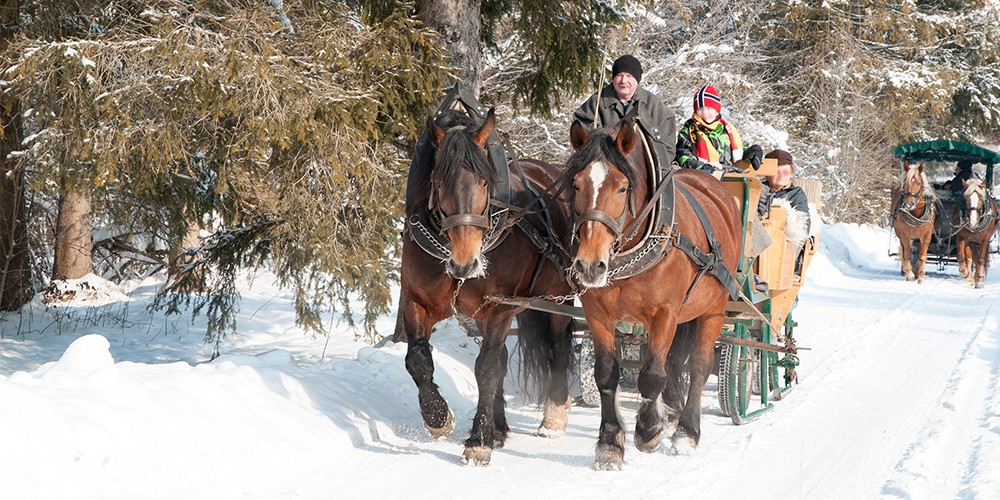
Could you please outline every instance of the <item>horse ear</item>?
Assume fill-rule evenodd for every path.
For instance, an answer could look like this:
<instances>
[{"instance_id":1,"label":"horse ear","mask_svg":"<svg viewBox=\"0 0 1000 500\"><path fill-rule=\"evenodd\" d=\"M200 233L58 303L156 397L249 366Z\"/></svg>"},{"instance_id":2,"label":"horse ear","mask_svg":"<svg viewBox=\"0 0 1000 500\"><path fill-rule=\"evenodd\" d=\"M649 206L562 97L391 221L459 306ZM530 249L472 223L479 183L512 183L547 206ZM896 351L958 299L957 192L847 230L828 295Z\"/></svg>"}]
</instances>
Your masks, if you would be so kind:
<instances>
[{"instance_id":1,"label":"horse ear","mask_svg":"<svg viewBox=\"0 0 1000 500\"><path fill-rule=\"evenodd\" d=\"M918 166L918 172L922 174L923 172L924 174L924 165L923 163L919 163Z\"/></svg>"},{"instance_id":2,"label":"horse ear","mask_svg":"<svg viewBox=\"0 0 1000 500\"><path fill-rule=\"evenodd\" d=\"M480 148L484 148L488 138L495 128L496 122L494 109L492 106L488 112L485 120L482 126L472 134L473 140Z\"/></svg>"},{"instance_id":3,"label":"horse ear","mask_svg":"<svg viewBox=\"0 0 1000 500\"><path fill-rule=\"evenodd\" d=\"M445 131L435 123L433 116L430 117L428 117L427 124L427 130L429 134L432 146L436 148L439 146L445 135Z\"/></svg>"},{"instance_id":4,"label":"horse ear","mask_svg":"<svg viewBox=\"0 0 1000 500\"><path fill-rule=\"evenodd\" d=\"M588 142L589 136L585 128L578 120L574 120L570 130L570 136L571 144L574 150L577 150Z\"/></svg>"},{"instance_id":5,"label":"horse ear","mask_svg":"<svg viewBox=\"0 0 1000 500\"><path fill-rule=\"evenodd\" d=\"M634 127L628 124L624 124L617 133L616 139L616 143L618 147L625 156L629 155L635 147L636 141Z\"/></svg>"}]
</instances>

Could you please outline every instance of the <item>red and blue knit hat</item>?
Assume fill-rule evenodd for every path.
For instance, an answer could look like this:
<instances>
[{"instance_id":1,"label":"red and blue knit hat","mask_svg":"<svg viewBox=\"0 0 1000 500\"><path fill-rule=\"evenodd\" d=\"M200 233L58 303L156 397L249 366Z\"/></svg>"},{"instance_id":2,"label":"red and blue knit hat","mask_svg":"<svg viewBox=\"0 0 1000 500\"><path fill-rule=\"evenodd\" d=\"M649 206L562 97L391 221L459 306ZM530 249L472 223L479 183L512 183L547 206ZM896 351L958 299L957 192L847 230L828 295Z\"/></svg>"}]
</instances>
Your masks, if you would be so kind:
<instances>
[{"instance_id":1,"label":"red and blue knit hat","mask_svg":"<svg viewBox=\"0 0 1000 500\"><path fill-rule=\"evenodd\" d=\"M696 94L694 100L694 111L696 111L702 107L707 107L712 108L721 113L722 104L720 95L712 85L704 85Z\"/></svg>"}]
</instances>

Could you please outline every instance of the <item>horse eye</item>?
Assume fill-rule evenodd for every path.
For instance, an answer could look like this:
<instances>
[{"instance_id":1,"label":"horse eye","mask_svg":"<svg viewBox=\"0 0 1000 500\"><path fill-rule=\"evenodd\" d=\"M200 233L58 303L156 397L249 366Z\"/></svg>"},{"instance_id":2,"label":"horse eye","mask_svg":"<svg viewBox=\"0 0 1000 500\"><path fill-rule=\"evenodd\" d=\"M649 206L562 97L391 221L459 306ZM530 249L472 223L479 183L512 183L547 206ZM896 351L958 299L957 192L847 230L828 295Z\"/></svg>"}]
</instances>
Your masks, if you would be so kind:
<instances>
[{"instance_id":1,"label":"horse eye","mask_svg":"<svg viewBox=\"0 0 1000 500\"><path fill-rule=\"evenodd\" d=\"M620 193L624 193L628 190L628 186L622 186L619 190L618 192Z\"/></svg>"},{"instance_id":2,"label":"horse eye","mask_svg":"<svg viewBox=\"0 0 1000 500\"><path fill-rule=\"evenodd\" d=\"M579 186L581 185L575 184L573 186L574 191L580 191L581 187Z\"/></svg>"}]
</instances>

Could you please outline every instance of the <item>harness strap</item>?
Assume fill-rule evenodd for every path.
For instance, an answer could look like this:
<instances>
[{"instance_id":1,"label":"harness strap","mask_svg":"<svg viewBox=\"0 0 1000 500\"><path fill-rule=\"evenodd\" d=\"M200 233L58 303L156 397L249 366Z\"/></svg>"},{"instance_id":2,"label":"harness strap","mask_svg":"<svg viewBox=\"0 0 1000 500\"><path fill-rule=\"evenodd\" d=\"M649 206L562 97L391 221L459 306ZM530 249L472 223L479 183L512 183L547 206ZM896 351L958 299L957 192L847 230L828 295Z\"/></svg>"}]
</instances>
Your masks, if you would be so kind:
<instances>
[{"instance_id":1,"label":"harness strap","mask_svg":"<svg viewBox=\"0 0 1000 500\"><path fill-rule=\"evenodd\" d=\"M674 232L675 245L691 258L701 268L686 293L683 302L686 303L694 288L704 274L709 273L716 277L728 292L731 300L738 300L741 295L735 280L730 272L725 266L721 256L721 245L716 239L710 223L703 209L690 192L682 186L678 186L678 190L688 199L701 223L709 242L710 250L707 254L699 248L688 238L679 232Z\"/></svg>"},{"instance_id":2,"label":"harness strap","mask_svg":"<svg viewBox=\"0 0 1000 500\"><path fill-rule=\"evenodd\" d=\"M588 209L581 214L573 224L573 234L575 235L581 226L586 222L591 221L595 221L600 223L607 227L613 234L617 245L621 244L622 225L625 214L625 210L618 219L615 219L605 212L600 210Z\"/></svg>"},{"instance_id":3,"label":"harness strap","mask_svg":"<svg viewBox=\"0 0 1000 500\"><path fill-rule=\"evenodd\" d=\"M636 233L645 219L650 213L662 194L668 190L673 191L674 187L674 174L677 170L671 170L661 180L657 188L651 195L649 200L645 205L630 227L624 234L623 242L629 241ZM673 227L674 220L668 221L659 221L663 224Z\"/></svg>"},{"instance_id":4,"label":"harness strap","mask_svg":"<svg viewBox=\"0 0 1000 500\"><path fill-rule=\"evenodd\" d=\"M490 227L490 218L486 215L464 214L458 214L446 217L440 222L440 233L444 233L449 229L459 226L475 226L487 231Z\"/></svg>"}]
</instances>

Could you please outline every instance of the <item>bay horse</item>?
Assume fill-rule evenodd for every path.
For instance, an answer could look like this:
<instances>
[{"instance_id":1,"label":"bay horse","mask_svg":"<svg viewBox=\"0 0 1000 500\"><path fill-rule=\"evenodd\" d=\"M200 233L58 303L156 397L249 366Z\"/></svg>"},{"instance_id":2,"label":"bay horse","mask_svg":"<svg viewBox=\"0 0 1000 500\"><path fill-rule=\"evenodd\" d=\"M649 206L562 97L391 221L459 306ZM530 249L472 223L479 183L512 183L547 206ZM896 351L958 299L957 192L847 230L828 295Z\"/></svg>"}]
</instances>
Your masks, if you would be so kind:
<instances>
[{"instance_id":1,"label":"bay horse","mask_svg":"<svg viewBox=\"0 0 1000 500\"><path fill-rule=\"evenodd\" d=\"M926 264L928 251L937 222L936 197L924 171L923 163L912 164L906 163L899 180L899 185L893 191L893 228L900 242L901 273L907 280L922 283L926 275ZM918 243L916 267L913 266L913 254L911 244L915 239Z\"/></svg>"},{"instance_id":2,"label":"bay horse","mask_svg":"<svg viewBox=\"0 0 1000 500\"><path fill-rule=\"evenodd\" d=\"M981 289L989 263L989 246L990 240L997 229L998 208L996 202L986 194L984 187L981 181L977 179L962 180L964 186L963 197L968 219L962 221L962 225L956 235L959 272L961 276L967 277L969 284Z\"/></svg>"},{"instance_id":3,"label":"bay horse","mask_svg":"<svg viewBox=\"0 0 1000 500\"><path fill-rule=\"evenodd\" d=\"M657 197L643 147L636 147L640 134L627 118L613 130L599 129L589 132L578 121L573 124L570 132L573 149L564 178L572 187L571 196L577 245L571 270L586 289L579 297L594 341L596 363L594 377L601 396L601 420L594 464L598 470L618 470L623 465L625 433L617 411L616 394L621 370L615 355L615 324L620 320L646 325L648 344L638 379L638 389L642 397L635 428L635 446L643 452L654 452L661 442L665 421L673 428L671 452L680 453L694 447L700 439L701 396L713 366L714 347L723 327L724 311L730 295L722 282L711 274L700 279L706 270L694 262L690 254L678 250L682 238L733 274L738 260L742 236L740 215L732 194L709 173L683 169L672 174L677 191L685 195L675 199L675 225L654 230L656 235L669 239L675 245L641 273L616 279L615 255L639 246L644 232L623 231L624 227L651 223L641 219L646 215L633 209ZM684 376L689 375L689 384L685 392Z\"/></svg>"},{"instance_id":4,"label":"bay horse","mask_svg":"<svg viewBox=\"0 0 1000 500\"><path fill-rule=\"evenodd\" d=\"M503 380L507 371L508 350L505 344L513 317L518 314L519 348L524 356L525 373L541 385L540 397L545 399L544 417L539 429L540 435L554 435L566 429L568 402L568 374L572 358L571 318L520 309L486 300L488 296L560 295L572 293L562 264L556 267L526 233L545 234L547 222L562 235L568 226L568 207L549 195L538 204L548 207L552 221L541 220L540 209L508 228L497 214L506 209L493 199L499 179L496 167L490 162L484 146L497 125L492 108L481 125L467 115L450 109L427 121L428 145L418 149L410 174L405 198L407 221L403 241L401 273L401 304L408 345L405 364L418 389L418 402L424 426L434 439L449 436L454 430L454 416L435 383L430 340L435 323L454 315L474 323L482 339L474 368L478 387L477 409L461 460L463 464L488 466L495 443L502 447L510 430L506 420ZM539 161L522 160L523 177L510 175L511 203L529 204L532 194L556 180L561 172L556 167ZM430 242L430 251L419 242Z\"/></svg>"}]
</instances>

